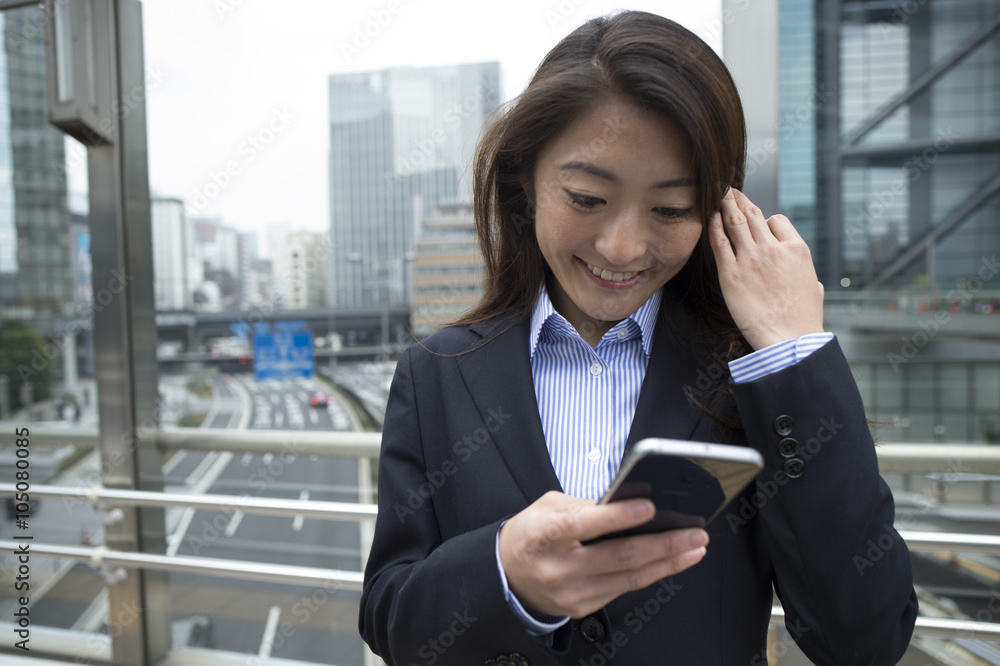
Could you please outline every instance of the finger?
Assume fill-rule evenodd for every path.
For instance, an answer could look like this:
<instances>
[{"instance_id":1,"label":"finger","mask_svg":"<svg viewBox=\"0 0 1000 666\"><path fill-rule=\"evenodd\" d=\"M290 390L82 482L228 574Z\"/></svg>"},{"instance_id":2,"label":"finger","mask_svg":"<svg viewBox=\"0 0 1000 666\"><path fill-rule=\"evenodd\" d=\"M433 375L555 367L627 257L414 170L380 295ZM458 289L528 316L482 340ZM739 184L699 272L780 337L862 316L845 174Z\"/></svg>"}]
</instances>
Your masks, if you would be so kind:
<instances>
[{"instance_id":1,"label":"finger","mask_svg":"<svg viewBox=\"0 0 1000 666\"><path fill-rule=\"evenodd\" d=\"M759 244L769 242L775 238L767 223L760 208L755 205L746 195L733 187L734 198L737 206L744 215L747 221L747 226L755 242Z\"/></svg>"},{"instance_id":2,"label":"finger","mask_svg":"<svg viewBox=\"0 0 1000 666\"><path fill-rule=\"evenodd\" d=\"M588 599L593 600L590 605L603 606L609 601L628 591L641 590L659 581L687 570L702 560L707 552L705 546L653 562L643 567L627 571L610 573L588 579Z\"/></svg>"},{"instance_id":3,"label":"finger","mask_svg":"<svg viewBox=\"0 0 1000 666\"><path fill-rule=\"evenodd\" d=\"M800 235L787 217L779 214L768 218L767 223L774 237L780 242L786 242L801 239Z\"/></svg>"},{"instance_id":4,"label":"finger","mask_svg":"<svg viewBox=\"0 0 1000 666\"><path fill-rule=\"evenodd\" d=\"M718 267L723 268L728 267L736 261L732 243L726 234L723 225L722 217L720 212L716 211L709 217L708 224L709 241Z\"/></svg>"},{"instance_id":5,"label":"finger","mask_svg":"<svg viewBox=\"0 0 1000 666\"><path fill-rule=\"evenodd\" d=\"M586 542L603 535L635 527L649 521L655 515L655 507L651 501L643 499L638 499L599 505L593 505L579 512L572 526L567 529L567 536L582 542Z\"/></svg>"},{"instance_id":6,"label":"finger","mask_svg":"<svg viewBox=\"0 0 1000 666\"><path fill-rule=\"evenodd\" d=\"M701 529L678 529L661 533L640 535L612 539L587 546L590 570L596 573L628 571L646 566L666 558L672 558L707 545L709 539L707 533Z\"/></svg>"},{"instance_id":7,"label":"finger","mask_svg":"<svg viewBox=\"0 0 1000 666\"><path fill-rule=\"evenodd\" d=\"M734 252L738 255L741 248L745 248L754 242L752 233L748 225L747 217L739 207L736 198L736 190L731 187L721 201L720 208L724 229L732 243Z\"/></svg>"}]
</instances>

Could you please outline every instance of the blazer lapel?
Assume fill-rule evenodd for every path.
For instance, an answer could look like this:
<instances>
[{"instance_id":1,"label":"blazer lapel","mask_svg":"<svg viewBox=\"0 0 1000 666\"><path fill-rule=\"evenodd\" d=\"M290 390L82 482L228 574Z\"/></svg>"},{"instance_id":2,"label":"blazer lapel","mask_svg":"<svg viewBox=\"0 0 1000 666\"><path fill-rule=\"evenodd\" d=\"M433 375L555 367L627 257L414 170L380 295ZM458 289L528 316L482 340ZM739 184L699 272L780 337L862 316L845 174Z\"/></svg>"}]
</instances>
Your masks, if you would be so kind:
<instances>
[{"instance_id":1,"label":"blazer lapel","mask_svg":"<svg viewBox=\"0 0 1000 666\"><path fill-rule=\"evenodd\" d=\"M689 440L704 415L686 398L684 386L697 387L699 366L694 356L679 344L676 338L685 339L688 328L688 320L682 305L670 302L665 293L654 333L654 341L624 452L628 452L635 443L646 437L653 437Z\"/></svg>"},{"instance_id":2,"label":"blazer lapel","mask_svg":"<svg viewBox=\"0 0 1000 666\"><path fill-rule=\"evenodd\" d=\"M529 503L550 490L562 490L550 460L539 415L530 366L528 339L530 320L525 319L515 324L513 316L504 316L499 319L470 326L470 330L483 338L474 343L483 346L464 355L459 364L462 376L483 420L487 419L490 410L497 410L510 414L511 418L492 434L498 450Z\"/></svg>"}]
</instances>

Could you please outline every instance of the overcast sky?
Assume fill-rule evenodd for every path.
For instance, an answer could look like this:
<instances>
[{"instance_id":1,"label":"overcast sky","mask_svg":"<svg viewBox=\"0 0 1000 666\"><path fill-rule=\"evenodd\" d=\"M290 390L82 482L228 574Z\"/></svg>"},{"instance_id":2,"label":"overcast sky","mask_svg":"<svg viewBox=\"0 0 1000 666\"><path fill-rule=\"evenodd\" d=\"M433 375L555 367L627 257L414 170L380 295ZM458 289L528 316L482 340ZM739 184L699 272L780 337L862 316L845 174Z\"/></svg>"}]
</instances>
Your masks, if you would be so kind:
<instances>
[{"instance_id":1,"label":"overcast sky","mask_svg":"<svg viewBox=\"0 0 1000 666\"><path fill-rule=\"evenodd\" d=\"M195 214L221 217L225 224L239 229L263 231L268 225L317 230L328 228L327 177L328 132L327 76L332 73L375 70L395 66L422 66L499 60L505 100L521 91L538 62L555 43L587 18L623 8L656 12L684 24L719 50L720 0L673 0L621 2L602 0L506 0L500 3L464 0L143 0L148 96L147 102L150 180L154 195L180 197ZM367 26L374 35L366 42L357 34Z\"/></svg>"}]
</instances>

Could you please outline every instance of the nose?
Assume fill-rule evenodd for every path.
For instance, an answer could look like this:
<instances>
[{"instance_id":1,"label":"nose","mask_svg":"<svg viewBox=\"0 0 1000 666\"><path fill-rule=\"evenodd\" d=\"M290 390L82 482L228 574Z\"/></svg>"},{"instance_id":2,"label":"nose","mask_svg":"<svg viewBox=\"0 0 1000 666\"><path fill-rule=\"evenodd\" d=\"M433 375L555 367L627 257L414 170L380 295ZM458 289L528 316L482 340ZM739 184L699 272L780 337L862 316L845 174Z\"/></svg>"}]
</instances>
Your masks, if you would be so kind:
<instances>
[{"instance_id":1,"label":"nose","mask_svg":"<svg viewBox=\"0 0 1000 666\"><path fill-rule=\"evenodd\" d=\"M598 232L595 248L602 257L615 267L628 267L644 256L647 248L642 226L641 211L628 208L619 212L605 221Z\"/></svg>"}]
</instances>

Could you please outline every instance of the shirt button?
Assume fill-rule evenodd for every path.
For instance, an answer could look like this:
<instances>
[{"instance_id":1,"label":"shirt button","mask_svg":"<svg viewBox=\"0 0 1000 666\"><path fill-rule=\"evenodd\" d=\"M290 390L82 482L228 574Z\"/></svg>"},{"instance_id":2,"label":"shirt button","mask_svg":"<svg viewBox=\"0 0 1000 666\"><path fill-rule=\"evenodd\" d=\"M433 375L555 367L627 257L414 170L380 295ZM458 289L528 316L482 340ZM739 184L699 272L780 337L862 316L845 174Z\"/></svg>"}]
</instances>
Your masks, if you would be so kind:
<instances>
[{"instance_id":1,"label":"shirt button","mask_svg":"<svg viewBox=\"0 0 1000 666\"><path fill-rule=\"evenodd\" d=\"M622 329L617 332L617 336L619 340L623 339L628 336L628 332L626 329Z\"/></svg>"},{"instance_id":2,"label":"shirt button","mask_svg":"<svg viewBox=\"0 0 1000 666\"><path fill-rule=\"evenodd\" d=\"M602 456L601 452L598 448L594 448L588 453L587 457L590 462L596 463L600 460Z\"/></svg>"},{"instance_id":3,"label":"shirt button","mask_svg":"<svg viewBox=\"0 0 1000 666\"><path fill-rule=\"evenodd\" d=\"M598 362L595 361L590 368L591 375L598 376L602 373L603 369L602 365Z\"/></svg>"}]
</instances>

